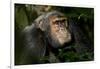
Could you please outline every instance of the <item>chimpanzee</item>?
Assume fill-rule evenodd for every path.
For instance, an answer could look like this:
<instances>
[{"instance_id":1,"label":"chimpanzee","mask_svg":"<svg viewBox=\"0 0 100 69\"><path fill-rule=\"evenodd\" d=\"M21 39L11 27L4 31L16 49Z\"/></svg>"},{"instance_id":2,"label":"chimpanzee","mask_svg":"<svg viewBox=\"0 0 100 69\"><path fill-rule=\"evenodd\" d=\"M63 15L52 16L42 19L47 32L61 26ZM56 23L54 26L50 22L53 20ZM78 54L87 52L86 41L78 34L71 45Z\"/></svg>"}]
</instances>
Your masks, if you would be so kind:
<instances>
[{"instance_id":1,"label":"chimpanzee","mask_svg":"<svg viewBox=\"0 0 100 69\"><path fill-rule=\"evenodd\" d=\"M56 11L51 11L53 12L49 12L41 15L35 20L34 21L32 24L32 25L25 27L25 28L22 33L23 33L23 43L24 45L21 55L19 56L20 60L18 64L20 65L21 64L25 65L26 64L40 64L44 63L63 62L64 60L56 56L59 54L60 50L61 49L70 50L68 49L73 43L77 45L76 49L73 49L76 53L80 53L84 51L88 51L90 44L86 39L83 34L82 32L75 22L73 22L70 18L66 17L63 13Z\"/></svg>"}]
</instances>

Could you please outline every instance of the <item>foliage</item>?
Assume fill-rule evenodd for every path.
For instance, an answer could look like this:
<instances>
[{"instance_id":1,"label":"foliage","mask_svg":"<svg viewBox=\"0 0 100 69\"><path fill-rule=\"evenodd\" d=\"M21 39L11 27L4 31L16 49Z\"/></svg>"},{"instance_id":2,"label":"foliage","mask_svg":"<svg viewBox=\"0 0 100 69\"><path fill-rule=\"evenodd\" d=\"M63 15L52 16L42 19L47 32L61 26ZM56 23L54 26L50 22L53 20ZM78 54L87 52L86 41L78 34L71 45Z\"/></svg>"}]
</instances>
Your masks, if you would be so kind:
<instances>
[{"instance_id":1,"label":"foliage","mask_svg":"<svg viewBox=\"0 0 100 69\"><path fill-rule=\"evenodd\" d=\"M94 10L93 8L73 7L56 6L49 6L43 5L45 6L37 5L33 5L29 4L31 5L26 4L28 5L22 4L15 4L15 32L16 30L15 35L16 38L17 36L16 42L18 43L16 43L18 47L22 46L20 44L20 39L19 41L21 33L21 32L25 26L32 24L35 19L40 15L47 12L55 10L59 11L63 13L68 17L71 17L81 28L85 35L89 40L90 42L91 40L91 44L93 47L94 43ZM83 61L87 61L95 59L93 58L94 54L93 52L86 52L81 54L77 53L73 52L75 51L70 51L64 52L64 50L60 50L60 53L58 55L59 58L63 58L66 62L70 62ZM44 60L46 61L47 59L46 60L47 56ZM18 50L19 51L17 48L16 51ZM17 58L16 56L15 58Z\"/></svg>"}]
</instances>

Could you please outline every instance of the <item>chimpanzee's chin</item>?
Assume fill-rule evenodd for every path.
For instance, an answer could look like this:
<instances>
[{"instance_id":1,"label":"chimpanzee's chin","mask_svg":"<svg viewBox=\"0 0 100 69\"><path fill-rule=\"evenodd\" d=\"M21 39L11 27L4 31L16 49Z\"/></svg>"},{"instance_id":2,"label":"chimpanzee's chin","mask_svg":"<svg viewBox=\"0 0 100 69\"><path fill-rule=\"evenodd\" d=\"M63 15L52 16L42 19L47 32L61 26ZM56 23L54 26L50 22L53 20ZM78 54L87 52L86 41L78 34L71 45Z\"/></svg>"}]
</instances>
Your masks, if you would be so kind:
<instances>
[{"instance_id":1,"label":"chimpanzee's chin","mask_svg":"<svg viewBox=\"0 0 100 69\"><path fill-rule=\"evenodd\" d=\"M50 45L54 48L61 48L65 45L63 44L61 44L57 41L52 40L51 43L53 45Z\"/></svg>"}]
</instances>

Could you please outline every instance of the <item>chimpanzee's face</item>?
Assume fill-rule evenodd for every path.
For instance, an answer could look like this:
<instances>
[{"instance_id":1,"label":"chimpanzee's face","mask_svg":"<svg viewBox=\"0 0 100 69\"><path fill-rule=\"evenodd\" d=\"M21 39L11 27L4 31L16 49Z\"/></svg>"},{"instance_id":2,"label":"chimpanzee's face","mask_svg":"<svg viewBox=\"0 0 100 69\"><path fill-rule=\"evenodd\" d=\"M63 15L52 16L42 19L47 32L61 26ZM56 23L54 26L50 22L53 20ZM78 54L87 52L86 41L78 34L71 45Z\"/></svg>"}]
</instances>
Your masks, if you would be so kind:
<instances>
[{"instance_id":1,"label":"chimpanzee's face","mask_svg":"<svg viewBox=\"0 0 100 69\"><path fill-rule=\"evenodd\" d=\"M61 45L57 45L59 46L64 46L62 45L71 41L71 34L68 28L68 25L67 18L63 17L64 16L59 17L55 16L52 16L49 18L50 22L50 27L51 39L55 42ZM51 40L51 42L52 42L52 41Z\"/></svg>"}]
</instances>

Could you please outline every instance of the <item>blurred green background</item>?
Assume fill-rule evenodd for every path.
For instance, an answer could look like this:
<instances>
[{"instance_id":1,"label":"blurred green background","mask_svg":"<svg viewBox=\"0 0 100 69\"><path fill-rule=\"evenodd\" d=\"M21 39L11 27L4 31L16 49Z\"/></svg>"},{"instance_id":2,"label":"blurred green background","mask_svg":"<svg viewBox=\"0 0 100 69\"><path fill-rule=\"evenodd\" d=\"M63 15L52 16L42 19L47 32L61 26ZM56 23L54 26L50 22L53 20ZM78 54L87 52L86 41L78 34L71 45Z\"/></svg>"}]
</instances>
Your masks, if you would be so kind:
<instances>
[{"instance_id":1,"label":"blurred green background","mask_svg":"<svg viewBox=\"0 0 100 69\"><path fill-rule=\"evenodd\" d=\"M81 28L85 35L91 43L93 49L94 47L94 8L90 8L86 7L88 8L80 7L69 7L65 6L67 7L61 6L56 6L40 5L24 4L15 4L15 14L14 12L15 18L15 60L17 64L18 59L16 58L18 58L21 51L21 32L27 25L31 25L36 18L40 15L44 13L49 12L54 10L59 11L63 13L68 17L71 17ZM93 60L94 58L94 51L90 52L86 52L86 53L80 55L76 53L75 53L72 51L67 51L67 53L62 50L61 50L60 54L57 56L61 56L59 57L62 58L66 61L70 62L71 61L82 61L86 60L84 61ZM46 61L46 58L45 59Z\"/></svg>"}]
</instances>

